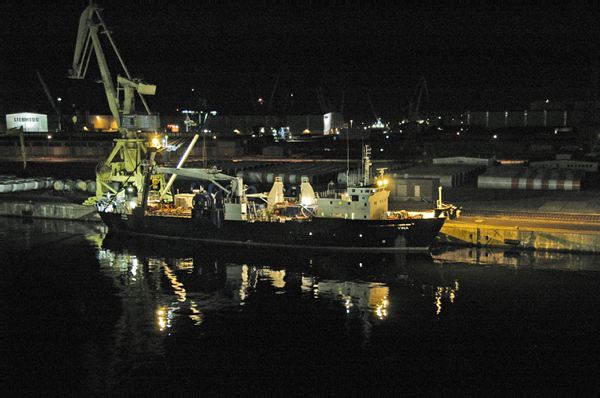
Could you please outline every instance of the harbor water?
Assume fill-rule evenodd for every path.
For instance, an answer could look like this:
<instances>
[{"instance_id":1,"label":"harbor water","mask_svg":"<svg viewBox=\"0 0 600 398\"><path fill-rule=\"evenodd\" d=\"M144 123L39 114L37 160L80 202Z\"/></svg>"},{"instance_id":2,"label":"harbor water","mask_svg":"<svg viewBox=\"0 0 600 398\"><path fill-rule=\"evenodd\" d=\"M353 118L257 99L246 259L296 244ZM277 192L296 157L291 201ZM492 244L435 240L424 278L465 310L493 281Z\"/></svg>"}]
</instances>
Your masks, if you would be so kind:
<instances>
[{"instance_id":1,"label":"harbor water","mask_svg":"<svg viewBox=\"0 0 600 398\"><path fill-rule=\"evenodd\" d=\"M600 255L480 251L476 248L436 251L429 255L358 254L247 250L223 247L184 246L175 241L124 238L109 234L101 223L0 217L4 305L5 390L15 393L149 393L240 394L373 393L541 393L598 394Z\"/></svg>"}]
</instances>

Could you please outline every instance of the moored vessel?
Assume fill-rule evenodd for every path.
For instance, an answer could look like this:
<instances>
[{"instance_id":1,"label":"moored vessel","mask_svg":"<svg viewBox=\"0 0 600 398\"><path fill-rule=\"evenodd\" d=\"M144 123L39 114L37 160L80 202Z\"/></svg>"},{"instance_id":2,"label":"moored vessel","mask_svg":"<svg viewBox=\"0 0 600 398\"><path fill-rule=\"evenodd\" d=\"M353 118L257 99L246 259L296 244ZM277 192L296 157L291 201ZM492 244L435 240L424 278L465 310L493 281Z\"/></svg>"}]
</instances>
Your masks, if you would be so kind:
<instances>
[{"instance_id":1,"label":"moored vessel","mask_svg":"<svg viewBox=\"0 0 600 398\"><path fill-rule=\"evenodd\" d=\"M196 169L155 167L152 158L144 168L146 182L142 189L127 184L115 195L97 202L99 215L111 230L122 233L161 236L167 238L217 244L226 244L269 247L305 247L312 250L358 250L424 252L429 251L446 219L457 214L456 207L442 204L441 199L430 211L389 211L387 183L383 168L377 177L371 179L367 146L363 158L363 180L355 186L315 193L308 177L303 177L298 197L285 197L282 179L277 177L269 193L250 193L242 178L228 176L215 169ZM177 176L206 181L220 188L214 193L202 188L186 193L174 194L172 203L164 200L170 184L162 187L157 176L164 174Z\"/></svg>"}]
</instances>

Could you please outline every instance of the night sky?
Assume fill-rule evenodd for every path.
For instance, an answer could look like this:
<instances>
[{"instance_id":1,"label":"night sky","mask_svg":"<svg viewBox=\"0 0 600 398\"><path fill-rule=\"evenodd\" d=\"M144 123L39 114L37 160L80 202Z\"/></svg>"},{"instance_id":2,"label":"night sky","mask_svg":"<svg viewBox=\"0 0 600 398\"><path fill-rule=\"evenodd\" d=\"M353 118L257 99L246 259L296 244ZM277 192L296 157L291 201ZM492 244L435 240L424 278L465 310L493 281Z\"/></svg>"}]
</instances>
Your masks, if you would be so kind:
<instances>
[{"instance_id":1,"label":"night sky","mask_svg":"<svg viewBox=\"0 0 600 398\"><path fill-rule=\"evenodd\" d=\"M184 6L122 6L112 2L104 6L103 17L130 72L157 86L157 95L148 99L151 110L167 115L184 108L198 108L201 100L222 114L263 112L296 113L343 110L346 118L374 119L374 114L385 119L401 117L414 96L418 83L424 76L428 90L422 94L421 109L466 110L499 109L526 109L531 101L546 99L556 100L587 99L596 94L598 53L600 38L600 13L597 7L444 8L420 7L255 7L190 5ZM84 82L66 78L72 63L79 19L88 2L83 1L78 5L2 5L2 109L7 113L27 111L53 113L35 71L41 73L53 97L62 97L62 108L76 102L78 108L96 113L110 114L102 86L93 82L99 75L95 57ZM103 41L114 79L121 70L108 43ZM265 106L256 108L258 97L265 99Z\"/></svg>"}]
</instances>

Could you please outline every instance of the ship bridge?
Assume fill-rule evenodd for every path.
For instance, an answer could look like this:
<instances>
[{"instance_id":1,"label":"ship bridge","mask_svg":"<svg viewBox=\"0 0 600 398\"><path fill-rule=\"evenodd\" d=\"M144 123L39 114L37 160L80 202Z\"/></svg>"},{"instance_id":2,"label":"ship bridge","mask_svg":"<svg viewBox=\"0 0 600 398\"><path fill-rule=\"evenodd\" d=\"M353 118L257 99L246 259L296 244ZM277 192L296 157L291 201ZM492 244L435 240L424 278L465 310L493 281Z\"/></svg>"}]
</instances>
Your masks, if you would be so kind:
<instances>
[{"instance_id":1,"label":"ship bridge","mask_svg":"<svg viewBox=\"0 0 600 398\"><path fill-rule=\"evenodd\" d=\"M385 218L388 210L388 200L390 192L384 188L368 187L349 187L345 193L340 194L336 193L317 200L318 204L317 217L336 217L350 219L378 219Z\"/></svg>"}]
</instances>

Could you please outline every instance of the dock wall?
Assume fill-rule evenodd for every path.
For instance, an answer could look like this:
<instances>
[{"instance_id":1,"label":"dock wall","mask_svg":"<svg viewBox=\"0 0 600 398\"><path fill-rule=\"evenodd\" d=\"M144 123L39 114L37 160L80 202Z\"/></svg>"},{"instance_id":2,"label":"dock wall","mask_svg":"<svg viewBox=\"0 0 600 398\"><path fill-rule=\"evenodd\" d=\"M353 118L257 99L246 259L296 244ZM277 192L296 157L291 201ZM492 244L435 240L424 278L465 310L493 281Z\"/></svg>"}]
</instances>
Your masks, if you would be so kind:
<instances>
[{"instance_id":1,"label":"dock wall","mask_svg":"<svg viewBox=\"0 0 600 398\"><path fill-rule=\"evenodd\" d=\"M27 161L39 161L44 159L97 162L108 158L114 147L114 141L81 141L28 139L25 143L25 153ZM209 140L205 148L199 144L195 146L189 156L190 159L207 157L212 158L221 158L226 159L244 156L244 149L239 141L222 139L220 140ZM0 143L0 157L5 160L22 161L23 157L22 149L18 141ZM179 159L187 149L187 144L182 146L175 151L167 154L171 160Z\"/></svg>"},{"instance_id":2,"label":"dock wall","mask_svg":"<svg viewBox=\"0 0 600 398\"><path fill-rule=\"evenodd\" d=\"M28 217L50 219L58 219L101 222L95 206L87 206L75 204L56 203L20 202L0 202L0 216L7 216Z\"/></svg>"},{"instance_id":3,"label":"dock wall","mask_svg":"<svg viewBox=\"0 0 600 398\"><path fill-rule=\"evenodd\" d=\"M600 253L600 234L591 232L552 230L527 230L514 227L502 227L490 225L458 225L447 222L439 233L441 243L450 245L505 248L526 249L545 251L582 252Z\"/></svg>"}]
</instances>

